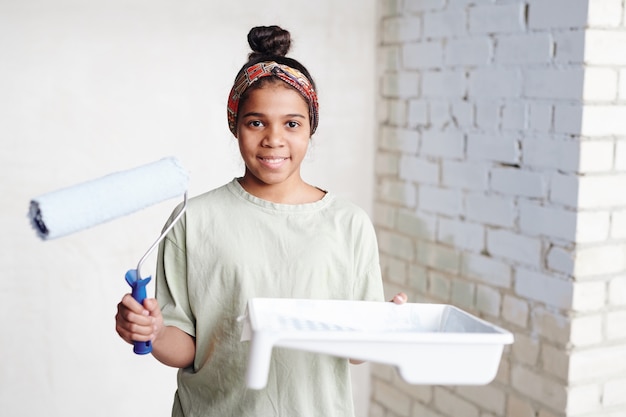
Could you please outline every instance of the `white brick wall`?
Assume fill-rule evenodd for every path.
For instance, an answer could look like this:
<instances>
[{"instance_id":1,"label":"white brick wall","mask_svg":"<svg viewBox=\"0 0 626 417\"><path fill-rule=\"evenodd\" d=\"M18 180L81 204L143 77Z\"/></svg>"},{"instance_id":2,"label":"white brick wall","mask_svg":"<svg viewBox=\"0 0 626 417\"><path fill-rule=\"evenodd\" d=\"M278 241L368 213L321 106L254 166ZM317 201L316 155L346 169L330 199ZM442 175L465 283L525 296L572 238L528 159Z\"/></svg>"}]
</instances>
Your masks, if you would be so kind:
<instances>
[{"instance_id":1,"label":"white brick wall","mask_svg":"<svg viewBox=\"0 0 626 417\"><path fill-rule=\"evenodd\" d=\"M403 0L381 0L381 51L387 51L381 72L381 94L386 101L376 162L379 190L375 222L381 238L381 255L389 290L405 290L414 300L452 303L513 330L517 343L505 354L496 381L485 387L412 387L378 369L373 375L385 392L373 396L372 416L492 417L612 417L626 415L626 367L609 365L626 351L626 185L626 5L624 0Z\"/></svg>"},{"instance_id":2,"label":"white brick wall","mask_svg":"<svg viewBox=\"0 0 626 417\"><path fill-rule=\"evenodd\" d=\"M626 2L619 0L381 0L381 66L380 89L384 104L377 164L379 191L375 221L380 237L381 258L389 290L404 290L416 301L451 303L512 330L517 342L504 354L497 379L486 387L412 387L378 369L374 375L384 393L374 395L372 415L423 417L613 417L626 415L626 366L624 362L626 343L626 211Z\"/></svg>"}]
</instances>

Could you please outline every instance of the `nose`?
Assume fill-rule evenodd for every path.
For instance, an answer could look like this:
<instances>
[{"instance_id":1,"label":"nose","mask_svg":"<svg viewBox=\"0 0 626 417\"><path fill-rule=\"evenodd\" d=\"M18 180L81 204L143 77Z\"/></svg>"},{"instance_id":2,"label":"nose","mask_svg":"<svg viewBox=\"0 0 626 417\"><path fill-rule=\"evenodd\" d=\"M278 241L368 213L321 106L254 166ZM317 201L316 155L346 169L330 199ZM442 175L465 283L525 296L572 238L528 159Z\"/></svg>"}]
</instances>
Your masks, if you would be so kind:
<instances>
[{"instance_id":1,"label":"nose","mask_svg":"<svg viewBox=\"0 0 626 417\"><path fill-rule=\"evenodd\" d=\"M283 130L282 132L281 126L275 124L271 124L266 130L266 134L263 140L262 144L264 147L268 147L272 148L276 147L280 147L284 145Z\"/></svg>"}]
</instances>

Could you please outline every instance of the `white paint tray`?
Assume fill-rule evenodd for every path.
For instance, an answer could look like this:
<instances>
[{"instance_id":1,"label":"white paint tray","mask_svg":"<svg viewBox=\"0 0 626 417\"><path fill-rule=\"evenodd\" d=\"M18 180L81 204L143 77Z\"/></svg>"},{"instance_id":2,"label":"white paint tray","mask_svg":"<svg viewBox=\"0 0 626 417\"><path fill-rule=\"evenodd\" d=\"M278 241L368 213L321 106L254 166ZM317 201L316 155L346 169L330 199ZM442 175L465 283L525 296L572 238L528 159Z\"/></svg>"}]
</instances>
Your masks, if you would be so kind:
<instances>
[{"instance_id":1,"label":"white paint tray","mask_svg":"<svg viewBox=\"0 0 626 417\"><path fill-rule=\"evenodd\" d=\"M274 346L392 365L396 366L403 379L411 384L446 385L483 385L492 381L497 373L504 346L513 343L513 335L509 332L450 305L443 304L407 303L399 305L389 302L268 298L253 298L248 301L247 313L239 319L244 321L242 340L251 340L247 373L247 386L253 389L262 389L266 385L270 366L271 354Z\"/></svg>"}]
</instances>

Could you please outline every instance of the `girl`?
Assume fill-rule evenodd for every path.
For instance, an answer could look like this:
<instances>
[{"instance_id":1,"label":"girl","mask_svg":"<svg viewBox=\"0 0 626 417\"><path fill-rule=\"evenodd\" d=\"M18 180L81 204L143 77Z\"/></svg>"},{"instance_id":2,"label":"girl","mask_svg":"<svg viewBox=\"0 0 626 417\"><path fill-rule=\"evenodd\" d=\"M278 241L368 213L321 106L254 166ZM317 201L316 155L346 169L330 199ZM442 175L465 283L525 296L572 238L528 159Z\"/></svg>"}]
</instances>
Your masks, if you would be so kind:
<instances>
[{"instance_id":1,"label":"girl","mask_svg":"<svg viewBox=\"0 0 626 417\"><path fill-rule=\"evenodd\" d=\"M307 70L297 61L286 57L290 44L290 33L276 26L253 28L247 37L253 51L237 75L229 97L227 112L229 128L237 140L245 166L244 175L216 189L189 200L187 211L160 246L157 270L156 299L147 299L142 306L127 294L117 307L116 330L126 342L152 340L154 357L166 365L180 368L172 415L176 417L217 416L289 416L353 416L348 359L275 348L267 387L260 391L248 390L244 382L249 345L240 341L241 327L236 318L244 312L248 299L255 297L384 300L374 227L363 210L331 193L306 183L300 176L300 167L318 123L318 103L314 82ZM407 297L400 293L393 301L404 303Z\"/></svg>"}]
</instances>

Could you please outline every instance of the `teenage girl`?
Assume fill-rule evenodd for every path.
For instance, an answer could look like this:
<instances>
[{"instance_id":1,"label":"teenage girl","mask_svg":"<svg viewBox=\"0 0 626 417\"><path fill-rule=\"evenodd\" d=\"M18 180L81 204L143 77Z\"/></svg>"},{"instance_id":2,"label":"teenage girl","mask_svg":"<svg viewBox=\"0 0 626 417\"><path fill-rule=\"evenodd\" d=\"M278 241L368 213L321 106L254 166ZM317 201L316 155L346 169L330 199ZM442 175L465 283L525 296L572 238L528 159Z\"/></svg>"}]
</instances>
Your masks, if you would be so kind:
<instances>
[{"instance_id":1,"label":"teenage girl","mask_svg":"<svg viewBox=\"0 0 626 417\"><path fill-rule=\"evenodd\" d=\"M286 56L290 46L290 32L276 26L253 28L247 37L253 51L237 75L228 100L227 112L229 128L238 142L245 169L243 176L213 190L189 200L187 211L160 246L156 277L156 299L147 299L141 306L128 294L119 302L115 329L126 342L152 340L154 357L165 364L180 369L172 414L176 417L219 416L246 417L294 416L353 417L353 409L348 359L279 348L273 350L268 385L260 391L246 389L245 377L249 344L240 341L242 326L236 319L244 312L249 299L255 297L366 300L384 301L376 237L371 221L362 209L330 192L306 183L301 177L300 169L319 118L317 95L313 78L302 64ZM393 301L400 304L406 301L405 294L398 294Z\"/></svg>"}]
</instances>

